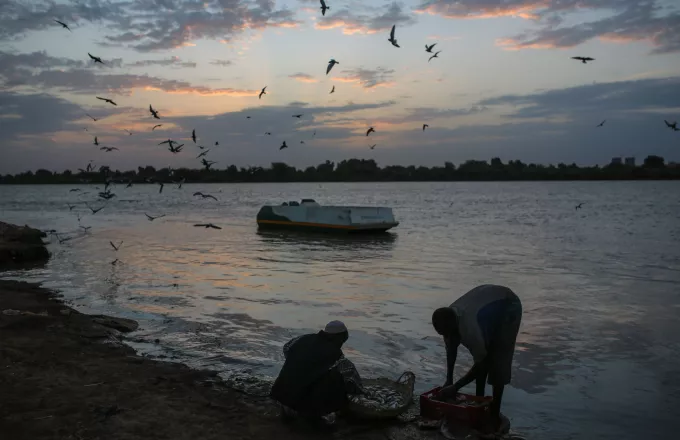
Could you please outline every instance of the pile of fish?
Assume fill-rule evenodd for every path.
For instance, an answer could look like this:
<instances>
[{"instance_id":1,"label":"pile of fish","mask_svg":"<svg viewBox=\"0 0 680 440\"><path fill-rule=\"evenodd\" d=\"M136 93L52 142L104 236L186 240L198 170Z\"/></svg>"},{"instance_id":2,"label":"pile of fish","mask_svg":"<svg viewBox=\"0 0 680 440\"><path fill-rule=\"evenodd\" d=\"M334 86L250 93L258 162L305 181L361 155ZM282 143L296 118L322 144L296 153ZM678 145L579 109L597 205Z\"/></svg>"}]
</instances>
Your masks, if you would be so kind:
<instances>
[{"instance_id":1,"label":"pile of fish","mask_svg":"<svg viewBox=\"0 0 680 440\"><path fill-rule=\"evenodd\" d=\"M490 405L491 401L482 401L470 399L467 399L465 395L459 394L453 398L449 398L441 401L448 403L453 404L460 406L481 407Z\"/></svg>"},{"instance_id":2,"label":"pile of fish","mask_svg":"<svg viewBox=\"0 0 680 440\"><path fill-rule=\"evenodd\" d=\"M269 396L273 383L273 379L267 376L249 373L249 371L233 371L222 375L226 386L249 395L261 397Z\"/></svg>"},{"instance_id":3,"label":"pile of fish","mask_svg":"<svg viewBox=\"0 0 680 440\"><path fill-rule=\"evenodd\" d=\"M350 396L350 400L354 403L361 406L377 410L387 410L401 408L406 402L402 394L393 388L387 386L375 384L377 385L368 385L364 386L365 393L367 394Z\"/></svg>"}]
</instances>

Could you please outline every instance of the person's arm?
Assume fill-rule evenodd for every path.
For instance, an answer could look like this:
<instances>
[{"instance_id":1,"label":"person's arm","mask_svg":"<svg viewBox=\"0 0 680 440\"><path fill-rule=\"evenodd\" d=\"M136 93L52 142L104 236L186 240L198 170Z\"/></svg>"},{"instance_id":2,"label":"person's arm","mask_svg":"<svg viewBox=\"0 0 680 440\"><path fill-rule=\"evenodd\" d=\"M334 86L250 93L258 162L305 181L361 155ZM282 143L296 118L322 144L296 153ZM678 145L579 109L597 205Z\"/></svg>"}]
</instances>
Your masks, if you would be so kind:
<instances>
[{"instance_id":1,"label":"person's arm","mask_svg":"<svg viewBox=\"0 0 680 440\"><path fill-rule=\"evenodd\" d=\"M446 350L447 366L446 381L443 387L449 386L453 384L453 371L457 355L458 344L453 345L453 341L448 337L444 337L444 339Z\"/></svg>"},{"instance_id":2,"label":"person's arm","mask_svg":"<svg viewBox=\"0 0 680 440\"><path fill-rule=\"evenodd\" d=\"M453 387L456 393L462 388L470 383L478 377L478 375L485 371L486 371L486 366L487 358L485 358L480 362L475 362L471 369L460 379L453 385Z\"/></svg>"},{"instance_id":3,"label":"person's arm","mask_svg":"<svg viewBox=\"0 0 680 440\"><path fill-rule=\"evenodd\" d=\"M346 358L342 357L334 366L341 374L343 378L346 392L349 394L365 394L360 376L353 363Z\"/></svg>"}]
</instances>

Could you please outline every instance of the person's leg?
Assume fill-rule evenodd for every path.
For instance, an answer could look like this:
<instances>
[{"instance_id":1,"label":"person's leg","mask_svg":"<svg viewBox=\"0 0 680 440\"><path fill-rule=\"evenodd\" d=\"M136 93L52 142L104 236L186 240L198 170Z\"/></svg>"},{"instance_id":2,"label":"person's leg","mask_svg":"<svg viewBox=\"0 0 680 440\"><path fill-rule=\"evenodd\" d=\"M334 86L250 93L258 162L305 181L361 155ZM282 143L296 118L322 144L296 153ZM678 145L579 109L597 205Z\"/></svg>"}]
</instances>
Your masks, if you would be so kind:
<instances>
[{"instance_id":1,"label":"person's leg","mask_svg":"<svg viewBox=\"0 0 680 440\"><path fill-rule=\"evenodd\" d=\"M493 400L490 407L490 411L491 423L495 431L499 428L501 420L500 417L500 411L504 389L504 385L492 385Z\"/></svg>"},{"instance_id":2,"label":"person's leg","mask_svg":"<svg viewBox=\"0 0 680 440\"><path fill-rule=\"evenodd\" d=\"M476 379L476 396L483 397L485 394L485 387L487 379L488 373L488 368L485 369L480 371Z\"/></svg>"}]
</instances>

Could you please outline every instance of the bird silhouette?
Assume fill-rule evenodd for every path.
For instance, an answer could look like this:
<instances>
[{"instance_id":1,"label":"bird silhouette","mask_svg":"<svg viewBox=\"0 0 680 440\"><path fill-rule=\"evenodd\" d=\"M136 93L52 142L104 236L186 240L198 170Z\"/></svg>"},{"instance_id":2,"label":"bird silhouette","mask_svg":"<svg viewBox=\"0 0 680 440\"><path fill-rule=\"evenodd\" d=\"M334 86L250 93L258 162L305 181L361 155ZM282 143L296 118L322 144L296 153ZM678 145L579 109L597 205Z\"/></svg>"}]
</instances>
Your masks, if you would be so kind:
<instances>
[{"instance_id":1,"label":"bird silhouette","mask_svg":"<svg viewBox=\"0 0 680 440\"><path fill-rule=\"evenodd\" d=\"M301 139L300 144L304 144L306 143L302 140Z\"/></svg>"},{"instance_id":2,"label":"bird silhouette","mask_svg":"<svg viewBox=\"0 0 680 440\"><path fill-rule=\"evenodd\" d=\"M438 58L438 54L442 52L441 51L437 51L435 54L430 57L429 56L428 62L432 60L434 58Z\"/></svg>"},{"instance_id":3,"label":"bird silhouette","mask_svg":"<svg viewBox=\"0 0 680 440\"><path fill-rule=\"evenodd\" d=\"M109 242L112 248L116 251L118 251L120 247L123 243L123 241L120 242L117 246L111 241Z\"/></svg>"},{"instance_id":4,"label":"bird silhouette","mask_svg":"<svg viewBox=\"0 0 680 440\"><path fill-rule=\"evenodd\" d=\"M593 61L596 59L589 57L583 57L578 56L574 57L571 57L571 59L573 59L581 61L583 64L587 64L588 61Z\"/></svg>"},{"instance_id":5,"label":"bird silhouette","mask_svg":"<svg viewBox=\"0 0 680 440\"><path fill-rule=\"evenodd\" d=\"M159 184L159 193L163 193L162 192L164 188L164 183L160 182L156 182Z\"/></svg>"},{"instance_id":6,"label":"bird silhouette","mask_svg":"<svg viewBox=\"0 0 680 440\"><path fill-rule=\"evenodd\" d=\"M117 106L117 104L112 100L107 98L97 97L99 96L95 97L100 100L104 101L111 104L115 106Z\"/></svg>"},{"instance_id":7,"label":"bird silhouette","mask_svg":"<svg viewBox=\"0 0 680 440\"><path fill-rule=\"evenodd\" d=\"M91 55L88 51L88 56L96 63L106 64L100 59L102 58L95 56Z\"/></svg>"},{"instance_id":8,"label":"bird silhouette","mask_svg":"<svg viewBox=\"0 0 680 440\"><path fill-rule=\"evenodd\" d=\"M95 135L93 144L97 146L99 145L98 141L98 137L96 136Z\"/></svg>"},{"instance_id":9,"label":"bird silhouette","mask_svg":"<svg viewBox=\"0 0 680 440\"><path fill-rule=\"evenodd\" d=\"M64 28L70 31L71 33L71 30L67 24L58 20L55 19L54 21L61 25Z\"/></svg>"},{"instance_id":10,"label":"bird silhouette","mask_svg":"<svg viewBox=\"0 0 680 440\"><path fill-rule=\"evenodd\" d=\"M430 126L427 124L423 124L422 129L424 131L426 131L424 130Z\"/></svg>"},{"instance_id":11,"label":"bird silhouette","mask_svg":"<svg viewBox=\"0 0 680 440\"><path fill-rule=\"evenodd\" d=\"M288 148L288 147L285 141L284 140L282 144L279 149L280 150L282 150Z\"/></svg>"},{"instance_id":12,"label":"bird silhouette","mask_svg":"<svg viewBox=\"0 0 680 440\"><path fill-rule=\"evenodd\" d=\"M160 142L158 145L169 144L167 145L172 146L176 142L170 139L168 139L168 140Z\"/></svg>"},{"instance_id":13,"label":"bird silhouette","mask_svg":"<svg viewBox=\"0 0 680 440\"><path fill-rule=\"evenodd\" d=\"M194 128L192 131L192 135L191 137L194 143L196 143L196 132Z\"/></svg>"},{"instance_id":14,"label":"bird silhouette","mask_svg":"<svg viewBox=\"0 0 680 440\"><path fill-rule=\"evenodd\" d=\"M123 130L125 131L130 135L134 134L130 131L126 129Z\"/></svg>"},{"instance_id":15,"label":"bird silhouette","mask_svg":"<svg viewBox=\"0 0 680 440\"><path fill-rule=\"evenodd\" d=\"M184 145L185 144L181 144L175 147L174 147L171 145L170 144L168 150L174 154L181 152Z\"/></svg>"},{"instance_id":16,"label":"bird silhouette","mask_svg":"<svg viewBox=\"0 0 680 440\"><path fill-rule=\"evenodd\" d=\"M326 9L327 10L331 8L327 6L324 0L320 0L321 7L320 8L322 12L322 16L325 16Z\"/></svg>"},{"instance_id":17,"label":"bird silhouette","mask_svg":"<svg viewBox=\"0 0 680 440\"><path fill-rule=\"evenodd\" d=\"M155 119L160 119L160 118L157 111L154 109L153 108L151 104L149 106L149 110L152 115ZM160 126L162 125L158 125L156 126Z\"/></svg>"},{"instance_id":18,"label":"bird silhouette","mask_svg":"<svg viewBox=\"0 0 680 440\"><path fill-rule=\"evenodd\" d=\"M194 227L203 227L207 229L207 228L218 229L222 229L222 228L211 223L206 223L202 224L194 224Z\"/></svg>"},{"instance_id":19,"label":"bird silhouette","mask_svg":"<svg viewBox=\"0 0 680 440\"><path fill-rule=\"evenodd\" d=\"M72 212L73 208L75 208L75 205L73 205L67 204L67 205L69 209L70 212L71 210Z\"/></svg>"},{"instance_id":20,"label":"bird silhouette","mask_svg":"<svg viewBox=\"0 0 680 440\"><path fill-rule=\"evenodd\" d=\"M601 127L605 124L606 120L606 119L601 122L601 123L597 125L597 127Z\"/></svg>"},{"instance_id":21,"label":"bird silhouette","mask_svg":"<svg viewBox=\"0 0 680 440\"><path fill-rule=\"evenodd\" d=\"M210 149L203 151L196 157L197 159L205 156L210 150Z\"/></svg>"},{"instance_id":22,"label":"bird silhouette","mask_svg":"<svg viewBox=\"0 0 680 440\"><path fill-rule=\"evenodd\" d=\"M267 94L266 91L267 86L266 86L262 88L260 93L259 94L259 98L260 100L262 96L266 94Z\"/></svg>"},{"instance_id":23,"label":"bird silhouette","mask_svg":"<svg viewBox=\"0 0 680 440\"><path fill-rule=\"evenodd\" d=\"M204 158L203 157L201 164L206 168L204 169L209 170L211 166L218 162L213 161L209 161Z\"/></svg>"},{"instance_id":24,"label":"bird silhouette","mask_svg":"<svg viewBox=\"0 0 680 440\"><path fill-rule=\"evenodd\" d=\"M583 204L586 202L582 202L575 206L575 210L581 209Z\"/></svg>"},{"instance_id":25,"label":"bird silhouette","mask_svg":"<svg viewBox=\"0 0 680 440\"><path fill-rule=\"evenodd\" d=\"M331 90L329 94L333 94L335 91L335 86L333 85Z\"/></svg>"},{"instance_id":26,"label":"bird silhouette","mask_svg":"<svg viewBox=\"0 0 680 440\"><path fill-rule=\"evenodd\" d=\"M396 25L393 25L393 26L390 33L390 37L388 40L392 45L398 48L400 47L397 42L396 38L395 37L395 31Z\"/></svg>"},{"instance_id":27,"label":"bird silhouette","mask_svg":"<svg viewBox=\"0 0 680 440\"><path fill-rule=\"evenodd\" d=\"M292 115L292 117L298 118L298 119L302 117L304 115L302 114L294 114L296 115Z\"/></svg>"},{"instance_id":28,"label":"bird silhouette","mask_svg":"<svg viewBox=\"0 0 680 440\"><path fill-rule=\"evenodd\" d=\"M85 205L91 210L91 211L93 215L97 213L102 210L105 206L106 205L104 205L99 208L93 208L88 204Z\"/></svg>"},{"instance_id":29,"label":"bird silhouette","mask_svg":"<svg viewBox=\"0 0 680 440\"><path fill-rule=\"evenodd\" d=\"M216 201L218 201L219 200L215 197L209 194L205 194L201 192L196 192L192 195L195 196L199 196L203 199L210 198Z\"/></svg>"},{"instance_id":30,"label":"bird silhouette","mask_svg":"<svg viewBox=\"0 0 680 440\"><path fill-rule=\"evenodd\" d=\"M378 145L376 144L372 145L368 147L372 150L376 148L375 147Z\"/></svg>"},{"instance_id":31,"label":"bird silhouette","mask_svg":"<svg viewBox=\"0 0 680 440\"><path fill-rule=\"evenodd\" d=\"M79 225L79 228L83 229L86 234L90 232L89 231L91 228L91 226L89 226Z\"/></svg>"},{"instance_id":32,"label":"bird silhouette","mask_svg":"<svg viewBox=\"0 0 680 440\"><path fill-rule=\"evenodd\" d=\"M152 131L154 131L156 127L157 128L162 126L162 124L159 124L155 125L152 129Z\"/></svg>"},{"instance_id":33,"label":"bird silhouette","mask_svg":"<svg viewBox=\"0 0 680 440\"><path fill-rule=\"evenodd\" d=\"M98 121L99 120L95 118L87 113L85 114L90 117L94 122Z\"/></svg>"},{"instance_id":34,"label":"bird silhouette","mask_svg":"<svg viewBox=\"0 0 680 440\"><path fill-rule=\"evenodd\" d=\"M432 53L432 50L437 43L435 43L429 46L426 43L425 47L425 51L429 53Z\"/></svg>"},{"instance_id":35,"label":"bird silhouette","mask_svg":"<svg viewBox=\"0 0 680 440\"><path fill-rule=\"evenodd\" d=\"M271 135L273 133L269 132L266 132L263 134L267 135Z\"/></svg>"},{"instance_id":36,"label":"bird silhouette","mask_svg":"<svg viewBox=\"0 0 680 440\"><path fill-rule=\"evenodd\" d=\"M366 135L367 137L370 133L375 132L375 129L372 127L371 127L367 130Z\"/></svg>"},{"instance_id":37,"label":"bird silhouette","mask_svg":"<svg viewBox=\"0 0 680 440\"><path fill-rule=\"evenodd\" d=\"M70 189L69 192L78 192L83 191L79 188L72 188L74 189Z\"/></svg>"},{"instance_id":38,"label":"bird silhouette","mask_svg":"<svg viewBox=\"0 0 680 440\"><path fill-rule=\"evenodd\" d=\"M116 147L106 147L104 146L99 149L106 152L111 152L116 150L120 150Z\"/></svg>"},{"instance_id":39,"label":"bird silhouette","mask_svg":"<svg viewBox=\"0 0 680 440\"><path fill-rule=\"evenodd\" d=\"M160 218L165 217L164 213L163 215L155 216L151 216L146 213L144 213L148 220L150 221L154 221L156 219Z\"/></svg>"},{"instance_id":40,"label":"bird silhouette","mask_svg":"<svg viewBox=\"0 0 680 440\"><path fill-rule=\"evenodd\" d=\"M327 76L328 74L334 66L335 65L340 63L333 59L331 59L328 64L326 72Z\"/></svg>"},{"instance_id":41,"label":"bird silhouette","mask_svg":"<svg viewBox=\"0 0 680 440\"><path fill-rule=\"evenodd\" d=\"M665 120L664 121L667 127L671 129L676 131L678 130L677 125L677 121L671 123Z\"/></svg>"}]
</instances>

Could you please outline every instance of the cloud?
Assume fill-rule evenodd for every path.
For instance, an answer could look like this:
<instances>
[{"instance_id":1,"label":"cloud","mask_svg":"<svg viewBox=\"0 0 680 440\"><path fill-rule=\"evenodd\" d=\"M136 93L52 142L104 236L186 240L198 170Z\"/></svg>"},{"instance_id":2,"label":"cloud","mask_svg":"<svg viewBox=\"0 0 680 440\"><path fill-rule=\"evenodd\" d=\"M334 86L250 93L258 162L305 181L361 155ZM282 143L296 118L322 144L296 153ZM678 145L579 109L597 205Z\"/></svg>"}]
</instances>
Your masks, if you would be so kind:
<instances>
[{"instance_id":1,"label":"cloud","mask_svg":"<svg viewBox=\"0 0 680 440\"><path fill-rule=\"evenodd\" d=\"M229 66L233 64L233 62L229 60L220 60L216 59L211 61L210 60L210 64L224 67Z\"/></svg>"},{"instance_id":2,"label":"cloud","mask_svg":"<svg viewBox=\"0 0 680 440\"><path fill-rule=\"evenodd\" d=\"M665 111L669 114L673 114L680 104L680 77L670 77L585 85L545 91L528 95L505 95L485 99L478 102L479 106L510 106L517 107L506 117L515 118L540 118L563 117L571 119L602 119L614 117L626 118L637 117L643 112ZM658 117L660 122L664 117Z\"/></svg>"},{"instance_id":3,"label":"cloud","mask_svg":"<svg viewBox=\"0 0 680 440\"><path fill-rule=\"evenodd\" d=\"M654 47L652 53L659 54L680 52L680 12L663 6L664 0L508 0L501 3L495 0L423 0L417 10L422 13L436 14L448 18L460 19L469 18L476 19L509 16L517 16L534 21L539 27L511 37L498 39L497 44L507 49L571 48L596 38L616 42L649 41ZM570 14L581 13L585 11L592 12L603 18L587 21L579 17L574 20L577 24L563 26Z\"/></svg>"},{"instance_id":4,"label":"cloud","mask_svg":"<svg viewBox=\"0 0 680 440\"><path fill-rule=\"evenodd\" d=\"M299 73L292 74L287 76L300 82L309 83L316 83L317 81L314 77L308 74L297 72Z\"/></svg>"},{"instance_id":5,"label":"cloud","mask_svg":"<svg viewBox=\"0 0 680 440\"><path fill-rule=\"evenodd\" d=\"M347 7L321 17L316 21L315 28L323 30L341 28L343 33L349 35L358 33L371 34L391 29L392 25L403 26L414 24L416 20L412 14L405 12L402 4L394 2L386 7L369 7L362 4L352 5L351 9ZM358 11L366 11L363 13Z\"/></svg>"},{"instance_id":6,"label":"cloud","mask_svg":"<svg viewBox=\"0 0 680 440\"><path fill-rule=\"evenodd\" d=\"M57 131L67 128L69 124L84 117L85 110L81 107L66 100L47 94L23 94L5 91L0 91L0 129L5 140L15 139L22 134L40 135Z\"/></svg>"},{"instance_id":7,"label":"cloud","mask_svg":"<svg viewBox=\"0 0 680 440\"><path fill-rule=\"evenodd\" d=\"M145 0L116 2L91 0L65 3L56 3L50 0L5 0L7 4L0 10L0 39L18 39L33 31L48 29L57 25L53 20L56 16L65 21L75 29L81 24L97 23L101 29L110 31L101 43L105 46L126 46L141 52L145 52L176 48L193 44L192 41L202 39L229 40L247 29L262 29L270 27L294 27L299 24L294 18L294 12L286 9L277 9L272 0L221 0L187 1L164 0L160 1Z\"/></svg>"},{"instance_id":8,"label":"cloud","mask_svg":"<svg viewBox=\"0 0 680 440\"><path fill-rule=\"evenodd\" d=\"M169 67L192 68L196 68L197 64L194 62L185 62L181 61L179 57L175 56L171 56L170 58L154 60L145 60L137 61L133 63L128 63L127 66L134 67L160 66Z\"/></svg>"},{"instance_id":9,"label":"cloud","mask_svg":"<svg viewBox=\"0 0 680 440\"><path fill-rule=\"evenodd\" d=\"M393 69L387 69L379 66L377 69L368 69L360 68L345 70L341 71L343 75L335 78L338 81L358 84L364 88L369 89L379 87L390 87L396 84L392 79L395 72Z\"/></svg>"},{"instance_id":10,"label":"cloud","mask_svg":"<svg viewBox=\"0 0 680 440\"><path fill-rule=\"evenodd\" d=\"M184 81L164 79L147 75L97 73L94 69L88 69L82 68L80 62L61 58L51 57L42 52L35 52L31 54L12 54L0 52L0 78L4 87L8 88L29 87L48 89L53 89L80 94L102 93L119 94L129 94L134 89L151 90L157 90L173 94L194 94L202 96L253 96L258 93L254 90L250 90L227 88L212 88L204 86L196 86ZM58 69L39 70L39 67L57 67ZM72 67L67 70L61 67Z\"/></svg>"}]
</instances>

